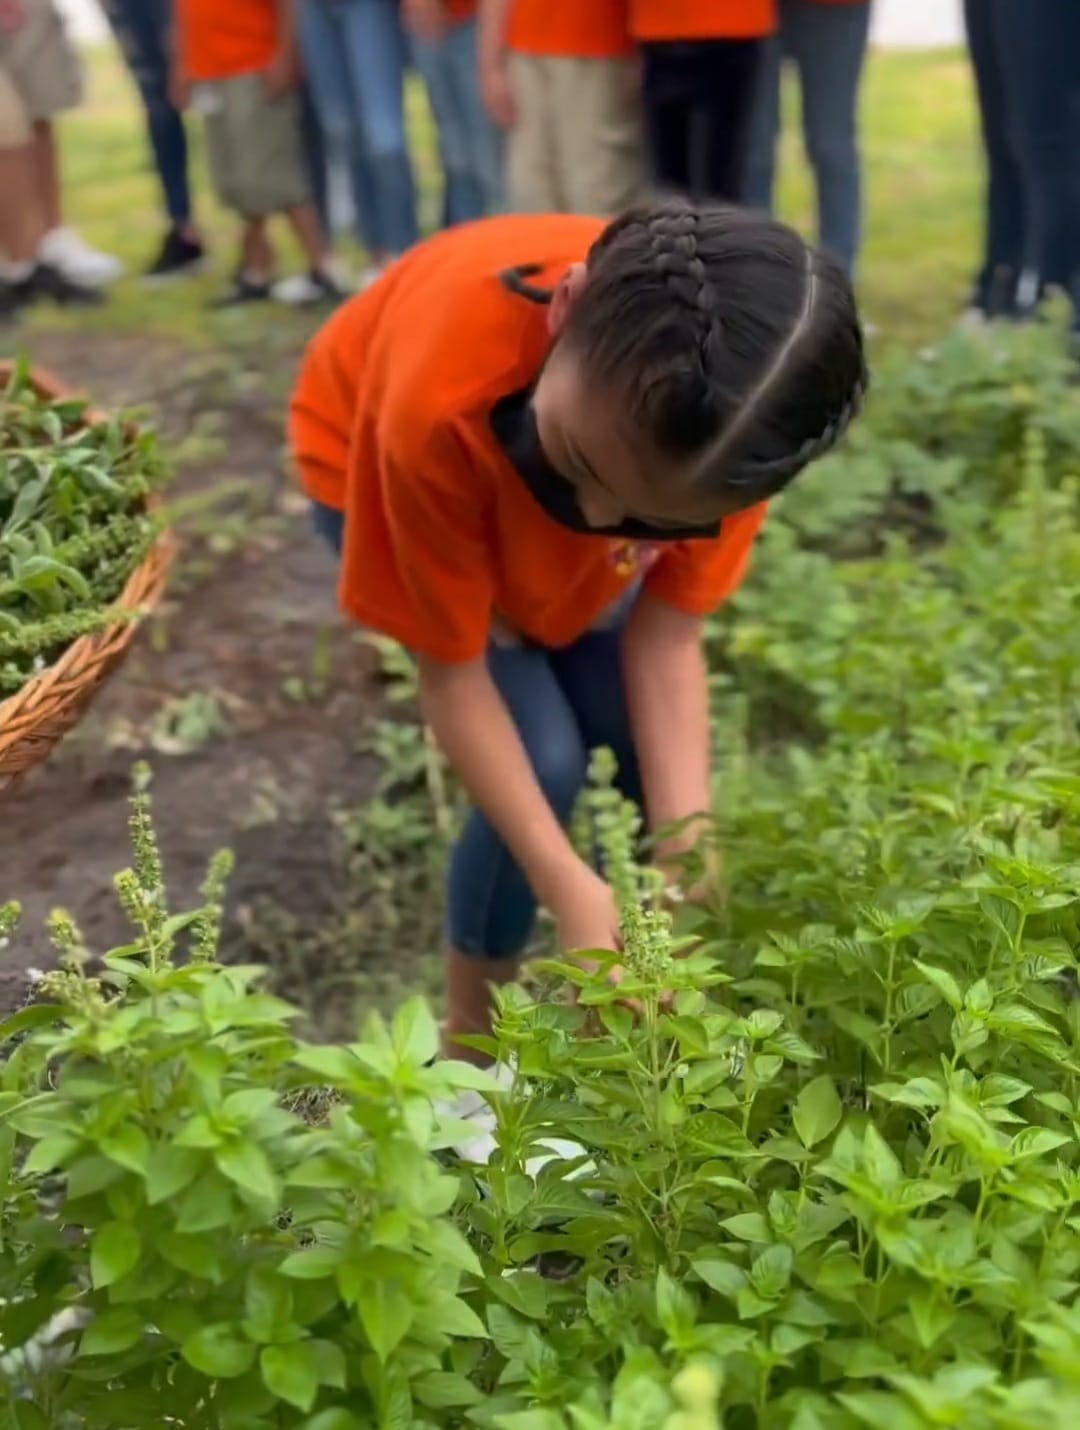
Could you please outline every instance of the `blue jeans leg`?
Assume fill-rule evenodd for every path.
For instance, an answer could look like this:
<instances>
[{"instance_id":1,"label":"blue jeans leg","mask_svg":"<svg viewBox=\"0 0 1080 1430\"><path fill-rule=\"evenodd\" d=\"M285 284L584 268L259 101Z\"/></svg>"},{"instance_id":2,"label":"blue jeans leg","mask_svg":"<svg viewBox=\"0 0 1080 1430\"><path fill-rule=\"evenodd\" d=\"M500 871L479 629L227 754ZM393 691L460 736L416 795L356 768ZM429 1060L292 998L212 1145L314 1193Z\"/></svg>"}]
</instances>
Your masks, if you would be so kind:
<instances>
[{"instance_id":1,"label":"blue jeans leg","mask_svg":"<svg viewBox=\"0 0 1080 1430\"><path fill-rule=\"evenodd\" d=\"M341 555L344 532L344 512L320 502L313 502L311 510L312 525L316 535L328 544L336 555Z\"/></svg>"},{"instance_id":2,"label":"blue jeans leg","mask_svg":"<svg viewBox=\"0 0 1080 1430\"><path fill-rule=\"evenodd\" d=\"M364 116L349 35L346 30L346 0L301 0L298 12L298 31L307 71L311 98L327 153L348 174L358 238L369 251L380 255L392 251L383 197L379 190L365 136Z\"/></svg>"},{"instance_id":3,"label":"blue jeans leg","mask_svg":"<svg viewBox=\"0 0 1080 1430\"><path fill-rule=\"evenodd\" d=\"M451 856L447 895L447 935L450 946L461 953L482 958L501 959L518 957L526 946L536 917L536 899L522 870L485 816L474 809ZM587 774L588 753L572 709L554 674L547 651L526 647L490 649L490 671L518 729L543 792L561 822L568 821Z\"/></svg>"},{"instance_id":4,"label":"blue jeans leg","mask_svg":"<svg viewBox=\"0 0 1080 1430\"><path fill-rule=\"evenodd\" d=\"M640 787L623 691L620 658L621 630L590 633L566 650L551 652L532 647L491 647L489 665L494 681L509 709L548 802L563 823L567 822L586 780L590 750L605 745L612 747L619 762L625 794L640 799ZM534 924L537 902L524 874L485 816L474 810L452 855L448 886L448 938L452 948L472 956L496 959L517 957L524 951Z\"/></svg>"},{"instance_id":5,"label":"blue jeans leg","mask_svg":"<svg viewBox=\"0 0 1080 1430\"><path fill-rule=\"evenodd\" d=\"M344 43L360 123L363 145L369 166L380 235L380 250L390 255L399 255L411 247L419 237L415 185L408 149L404 103L404 79L408 53L398 0L335 0L340 9Z\"/></svg>"},{"instance_id":6,"label":"blue jeans leg","mask_svg":"<svg viewBox=\"0 0 1080 1430\"><path fill-rule=\"evenodd\" d=\"M300 90L301 122L301 134L305 166L307 170L310 189L324 236L329 239L331 231L331 218L329 208L329 180L326 149L319 120L313 104L309 85L305 81Z\"/></svg>"},{"instance_id":7,"label":"blue jeans leg","mask_svg":"<svg viewBox=\"0 0 1080 1430\"><path fill-rule=\"evenodd\" d=\"M438 131L440 152L446 184L444 215L447 224L469 221L497 211L501 205L501 142L483 104L478 75L476 22L469 21L453 26L439 43L413 41L413 54L416 66L423 78Z\"/></svg>"},{"instance_id":8,"label":"blue jeans leg","mask_svg":"<svg viewBox=\"0 0 1080 1430\"><path fill-rule=\"evenodd\" d=\"M168 48L171 25L169 0L107 0L107 14L142 99L148 134L170 221L177 227L191 222L192 208L188 174L188 153L183 118L169 100L169 65Z\"/></svg>"},{"instance_id":9,"label":"blue jeans leg","mask_svg":"<svg viewBox=\"0 0 1080 1430\"><path fill-rule=\"evenodd\" d=\"M806 148L817 181L820 242L844 264L849 273L853 271L861 243L862 209L861 165L858 142L858 97L869 32L871 3L821 4L814 0L781 0L780 14L785 46L799 68Z\"/></svg>"},{"instance_id":10,"label":"blue jeans leg","mask_svg":"<svg viewBox=\"0 0 1080 1430\"><path fill-rule=\"evenodd\" d=\"M623 687L621 659L622 624L609 630L590 632L564 650L550 651L531 646L490 646L488 662L492 677L514 720L542 790L561 821L566 824L586 780L590 751L610 747L618 763L620 791L640 806L644 802ZM453 950L479 958L516 958L526 949L538 905L526 877L486 817L474 809L451 856L447 895L447 938ZM320 503L312 503L314 531L339 555L344 533L344 513Z\"/></svg>"}]
</instances>

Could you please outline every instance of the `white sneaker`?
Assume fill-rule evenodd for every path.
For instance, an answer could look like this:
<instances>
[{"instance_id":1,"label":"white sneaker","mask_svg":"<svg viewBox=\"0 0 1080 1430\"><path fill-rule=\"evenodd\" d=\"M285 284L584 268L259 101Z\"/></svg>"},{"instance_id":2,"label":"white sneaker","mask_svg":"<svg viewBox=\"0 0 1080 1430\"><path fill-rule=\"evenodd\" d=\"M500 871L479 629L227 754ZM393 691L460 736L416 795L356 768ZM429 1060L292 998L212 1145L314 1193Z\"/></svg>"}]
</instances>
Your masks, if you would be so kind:
<instances>
[{"instance_id":1,"label":"white sneaker","mask_svg":"<svg viewBox=\"0 0 1080 1430\"><path fill-rule=\"evenodd\" d=\"M38 254L41 260L56 269L71 282L92 287L102 287L116 280L124 273L124 266L118 258L93 248L73 228L59 227L48 232L41 241Z\"/></svg>"},{"instance_id":2,"label":"white sneaker","mask_svg":"<svg viewBox=\"0 0 1080 1430\"><path fill-rule=\"evenodd\" d=\"M275 300L288 306L307 307L326 302L340 302L354 290L345 270L337 262L329 261L318 270L292 275L274 284L270 294Z\"/></svg>"},{"instance_id":3,"label":"white sneaker","mask_svg":"<svg viewBox=\"0 0 1080 1430\"><path fill-rule=\"evenodd\" d=\"M477 1165L488 1164L497 1147L496 1133L497 1121L495 1113L482 1094L472 1090L465 1090L449 1103L436 1104L436 1111L440 1116L463 1124L460 1136L449 1144L462 1160Z\"/></svg>"}]
</instances>

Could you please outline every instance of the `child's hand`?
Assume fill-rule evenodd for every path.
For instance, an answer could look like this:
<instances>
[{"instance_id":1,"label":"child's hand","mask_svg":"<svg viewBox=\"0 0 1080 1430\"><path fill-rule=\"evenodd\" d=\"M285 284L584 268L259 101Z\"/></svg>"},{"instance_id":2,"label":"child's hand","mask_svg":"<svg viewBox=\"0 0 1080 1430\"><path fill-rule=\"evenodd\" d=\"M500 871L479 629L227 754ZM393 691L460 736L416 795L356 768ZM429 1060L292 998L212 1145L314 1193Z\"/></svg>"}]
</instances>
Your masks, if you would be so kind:
<instances>
[{"instance_id":1,"label":"child's hand","mask_svg":"<svg viewBox=\"0 0 1080 1430\"><path fill-rule=\"evenodd\" d=\"M444 38L448 27L447 14L442 0L403 0L403 15L406 27L420 40L430 43L438 43Z\"/></svg>"},{"instance_id":2,"label":"child's hand","mask_svg":"<svg viewBox=\"0 0 1080 1430\"><path fill-rule=\"evenodd\" d=\"M517 121L517 111L510 85L505 55L481 57L480 76L482 93L485 105L493 122L502 129L512 129Z\"/></svg>"},{"instance_id":3,"label":"child's hand","mask_svg":"<svg viewBox=\"0 0 1080 1430\"><path fill-rule=\"evenodd\" d=\"M293 47L288 46L277 52L263 75L267 93L271 99L280 98L294 88L299 83L299 68L297 56Z\"/></svg>"},{"instance_id":4,"label":"child's hand","mask_svg":"<svg viewBox=\"0 0 1080 1430\"><path fill-rule=\"evenodd\" d=\"M619 914L614 892L604 879L583 863L578 874L564 883L550 909L555 921L561 947L568 952L593 949L616 950L620 943Z\"/></svg>"},{"instance_id":5,"label":"child's hand","mask_svg":"<svg viewBox=\"0 0 1080 1430\"><path fill-rule=\"evenodd\" d=\"M723 859L707 822L703 817L693 821L677 835L664 841L656 852L656 866L664 876L672 902L707 905L725 901ZM691 884L686 882L686 860L695 854L704 867Z\"/></svg>"}]
</instances>

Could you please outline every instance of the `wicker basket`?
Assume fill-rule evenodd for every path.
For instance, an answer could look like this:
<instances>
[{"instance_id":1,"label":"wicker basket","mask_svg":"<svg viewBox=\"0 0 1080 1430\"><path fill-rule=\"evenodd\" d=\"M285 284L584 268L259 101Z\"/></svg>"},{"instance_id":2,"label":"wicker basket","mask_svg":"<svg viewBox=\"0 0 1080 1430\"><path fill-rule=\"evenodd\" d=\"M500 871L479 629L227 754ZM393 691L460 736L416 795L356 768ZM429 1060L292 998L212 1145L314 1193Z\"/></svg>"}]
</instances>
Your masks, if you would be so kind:
<instances>
[{"instance_id":1,"label":"wicker basket","mask_svg":"<svg viewBox=\"0 0 1080 1430\"><path fill-rule=\"evenodd\" d=\"M50 667L28 681L16 694L0 702L0 790L7 788L21 775L46 758L53 747L80 721L96 692L124 658L136 633L138 620L125 619L75 640ZM176 547L169 533L163 531L129 579L115 604L117 611L147 613L159 602ZM35 369L31 380L39 393L52 399L68 395L63 385L47 374ZM11 374L11 365L0 362L0 386L5 385ZM149 498L149 510L157 505L157 498ZM90 417L101 418L99 413L89 412Z\"/></svg>"}]
</instances>

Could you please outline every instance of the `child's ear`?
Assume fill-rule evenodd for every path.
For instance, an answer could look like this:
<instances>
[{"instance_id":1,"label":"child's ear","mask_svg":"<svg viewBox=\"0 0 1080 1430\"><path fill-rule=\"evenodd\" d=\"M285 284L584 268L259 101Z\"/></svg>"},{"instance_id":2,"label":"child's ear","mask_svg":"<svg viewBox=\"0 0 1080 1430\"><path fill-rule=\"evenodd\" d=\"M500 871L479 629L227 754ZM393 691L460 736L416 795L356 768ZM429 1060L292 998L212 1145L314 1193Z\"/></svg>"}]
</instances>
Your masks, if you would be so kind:
<instances>
[{"instance_id":1,"label":"child's ear","mask_svg":"<svg viewBox=\"0 0 1080 1430\"><path fill-rule=\"evenodd\" d=\"M580 262L572 265L555 290L548 308L548 328L552 336L556 337L562 332L570 312L584 288L586 280L586 268L584 263Z\"/></svg>"}]
</instances>

